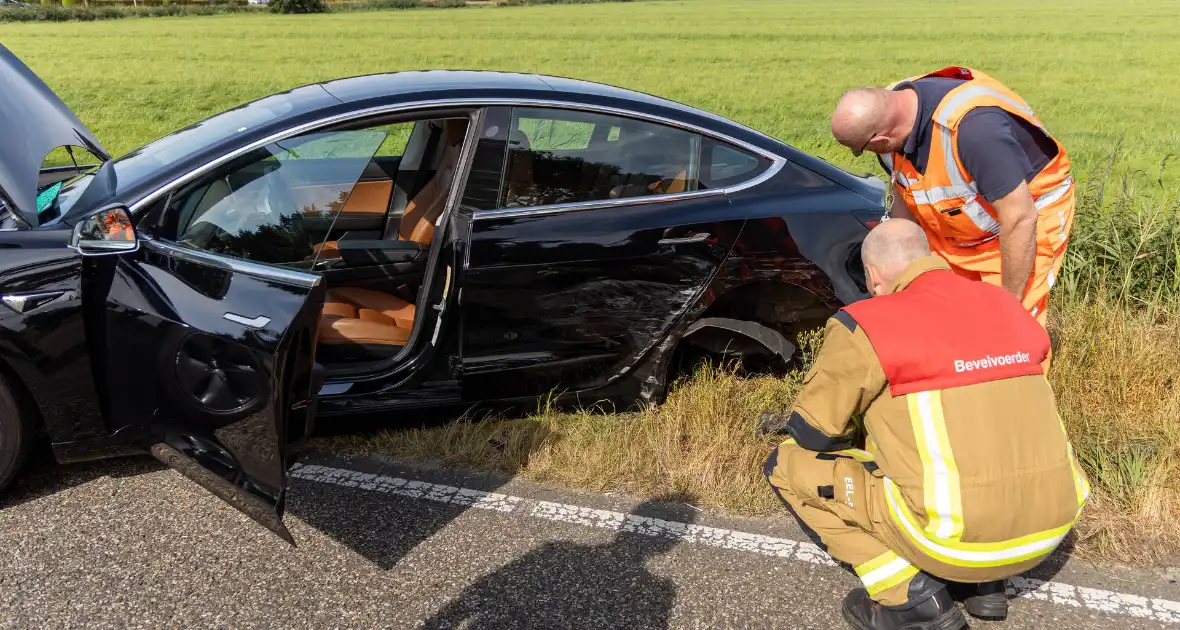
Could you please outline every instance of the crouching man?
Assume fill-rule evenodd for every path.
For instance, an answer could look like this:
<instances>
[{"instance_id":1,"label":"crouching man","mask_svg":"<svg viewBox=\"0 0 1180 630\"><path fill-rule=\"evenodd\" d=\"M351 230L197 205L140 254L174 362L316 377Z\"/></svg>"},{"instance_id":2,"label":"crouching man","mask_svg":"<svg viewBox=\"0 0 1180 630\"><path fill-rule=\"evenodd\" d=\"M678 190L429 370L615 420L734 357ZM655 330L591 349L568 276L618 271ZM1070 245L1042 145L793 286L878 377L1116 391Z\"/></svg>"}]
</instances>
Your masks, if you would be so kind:
<instances>
[{"instance_id":1,"label":"crouching man","mask_svg":"<svg viewBox=\"0 0 1180 630\"><path fill-rule=\"evenodd\" d=\"M895 628L952 630L967 626L946 585L961 582L968 613L981 618L1004 618L1008 611L1003 579L1031 569L1053 551L1073 526L1086 500L1089 487L1072 451L1041 365L1050 347L1046 332L1014 296L1000 287L961 278L931 252L921 227L900 217L881 223L863 241L862 256L872 298L846 307L828 321L822 348L789 415L763 414L762 425L788 437L767 460L764 471L771 486L797 518L821 539L831 556L850 565L864 584L844 598L843 613L848 622L861 630Z\"/></svg>"}]
</instances>

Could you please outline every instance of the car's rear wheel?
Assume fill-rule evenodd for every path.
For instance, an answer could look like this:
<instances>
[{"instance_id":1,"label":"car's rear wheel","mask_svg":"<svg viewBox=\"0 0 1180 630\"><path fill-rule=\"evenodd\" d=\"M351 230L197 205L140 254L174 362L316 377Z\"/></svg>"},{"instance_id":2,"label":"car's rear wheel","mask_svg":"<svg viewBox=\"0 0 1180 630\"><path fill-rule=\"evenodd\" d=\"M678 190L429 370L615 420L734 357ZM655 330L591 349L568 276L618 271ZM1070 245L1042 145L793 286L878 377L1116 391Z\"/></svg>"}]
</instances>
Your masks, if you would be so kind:
<instances>
[{"instance_id":1,"label":"car's rear wheel","mask_svg":"<svg viewBox=\"0 0 1180 630\"><path fill-rule=\"evenodd\" d=\"M34 424L32 414L25 405L22 405L19 396L5 379L3 375L0 375L0 492L16 477L27 457L34 443Z\"/></svg>"}]
</instances>

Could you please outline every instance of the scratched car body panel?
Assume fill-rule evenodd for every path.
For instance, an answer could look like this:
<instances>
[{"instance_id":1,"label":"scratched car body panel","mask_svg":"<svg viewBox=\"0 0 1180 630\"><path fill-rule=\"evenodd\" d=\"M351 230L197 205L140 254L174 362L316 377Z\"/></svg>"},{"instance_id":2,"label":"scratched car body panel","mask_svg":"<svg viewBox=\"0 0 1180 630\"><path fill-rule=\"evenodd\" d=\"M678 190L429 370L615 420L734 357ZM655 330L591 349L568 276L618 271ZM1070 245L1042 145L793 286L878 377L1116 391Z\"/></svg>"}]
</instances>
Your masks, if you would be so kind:
<instances>
[{"instance_id":1,"label":"scratched car body panel","mask_svg":"<svg viewBox=\"0 0 1180 630\"><path fill-rule=\"evenodd\" d=\"M795 357L794 333L819 325L840 305L866 297L858 245L881 212L881 182L853 175L722 117L646 94L571 79L491 72L413 72L355 77L295 88L221 113L117 158L108 160L97 139L6 49L2 65L54 114L39 122L31 104L6 133L43 123L37 151L64 138L98 156L100 164L42 168L35 179L21 155L4 155L0 193L0 371L21 394L62 462L148 451L281 535L286 472L319 416L366 415L398 426L398 409L525 402L549 395L582 402L658 401L686 352L755 357L784 366Z\"/></svg>"}]
</instances>

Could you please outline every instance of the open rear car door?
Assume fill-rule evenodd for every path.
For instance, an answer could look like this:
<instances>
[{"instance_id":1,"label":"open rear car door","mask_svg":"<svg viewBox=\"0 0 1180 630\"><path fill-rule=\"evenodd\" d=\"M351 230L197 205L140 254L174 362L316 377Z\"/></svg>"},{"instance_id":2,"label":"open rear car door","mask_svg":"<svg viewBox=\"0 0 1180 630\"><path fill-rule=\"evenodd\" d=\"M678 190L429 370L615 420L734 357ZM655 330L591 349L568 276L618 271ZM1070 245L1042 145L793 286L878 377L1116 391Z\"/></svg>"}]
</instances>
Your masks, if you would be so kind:
<instances>
[{"instance_id":1,"label":"open rear car door","mask_svg":"<svg viewBox=\"0 0 1180 630\"><path fill-rule=\"evenodd\" d=\"M79 225L73 245L84 254L110 254L112 227L124 222L126 238L136 248L113 255L86 255L83 293L89 305L90 334L99 388L105 393L108 416L123 426L118 430L141 442L156 457L287 540L294 543L282 521L287 471L311 431L320 379L313 355L324 290L319 276L188 249L171 242L134 236L124 210L113 208Z\"/></svg>"}]
</instances>

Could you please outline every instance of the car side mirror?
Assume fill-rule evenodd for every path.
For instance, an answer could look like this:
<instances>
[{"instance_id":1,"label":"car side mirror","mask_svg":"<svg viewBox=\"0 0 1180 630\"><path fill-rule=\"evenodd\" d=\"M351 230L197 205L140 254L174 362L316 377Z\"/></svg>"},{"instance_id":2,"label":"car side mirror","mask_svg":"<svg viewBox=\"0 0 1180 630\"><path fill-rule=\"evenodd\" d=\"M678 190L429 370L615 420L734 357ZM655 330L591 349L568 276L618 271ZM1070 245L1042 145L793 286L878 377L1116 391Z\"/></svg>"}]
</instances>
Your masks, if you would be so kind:
<instances>
[{"instance_id":1,"label":"car side mirror","mask_svg":"<svg viewBox=\"0 0 1180 630\"><path fill-rule=\"evenodd\" d=\"M84 255L101 255L122 253L134 251L138 248L139 243L126 208L116 207L103 210L85 219L76 225L71 236L69 245Z\"/></svg>"}]
</instances>

